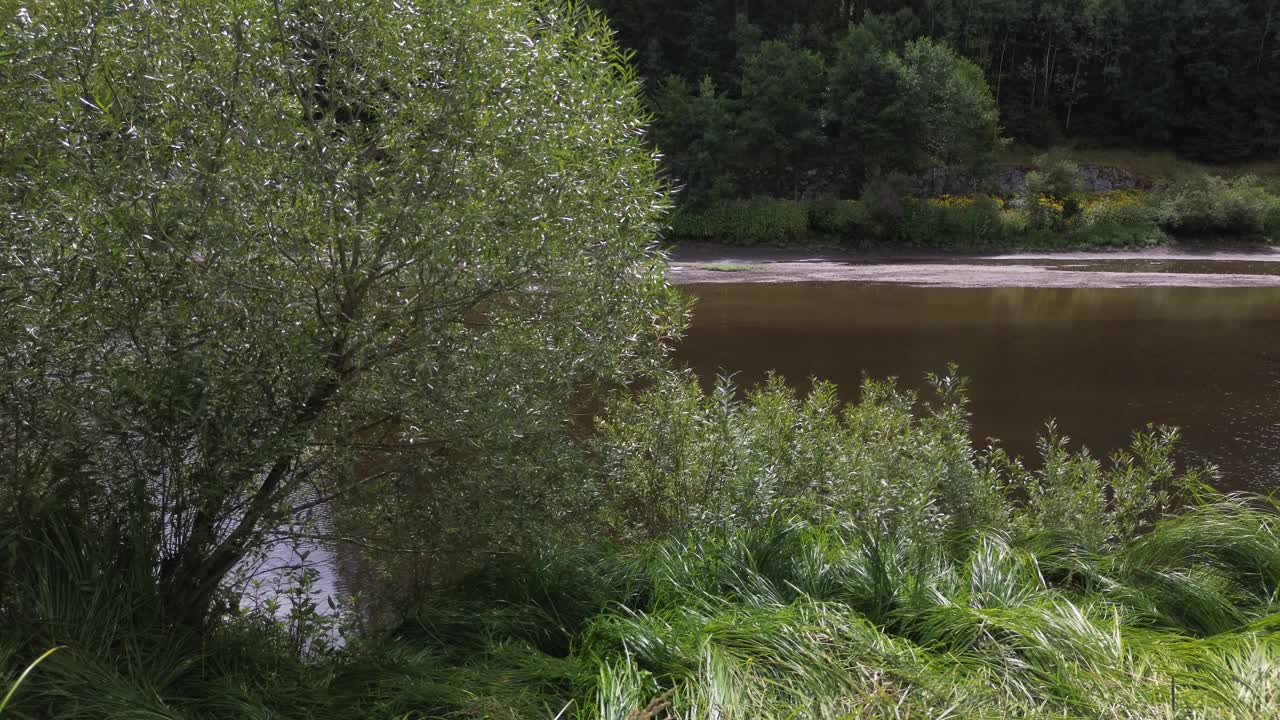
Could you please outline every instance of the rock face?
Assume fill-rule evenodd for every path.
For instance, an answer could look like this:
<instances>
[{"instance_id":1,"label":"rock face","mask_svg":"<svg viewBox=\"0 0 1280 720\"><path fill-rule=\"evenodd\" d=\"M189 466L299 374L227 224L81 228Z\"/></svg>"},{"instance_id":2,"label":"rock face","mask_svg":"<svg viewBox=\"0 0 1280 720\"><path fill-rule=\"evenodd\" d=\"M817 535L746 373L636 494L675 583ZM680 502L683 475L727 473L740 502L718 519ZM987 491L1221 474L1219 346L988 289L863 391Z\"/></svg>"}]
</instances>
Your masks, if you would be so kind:
<instances>
[{"instance_id":1,"label":"rock face","mask_svg":"<svg viewBox=\"0 0 1280 720\"><path fill-rule=\"evenodd\" d=\"M920 194L927 196L936 196L946 194L966 194L980 191L1003 195L1014 195L1024 188L1027 174L1035 168L1028 166L1001 166L986 176L978 176L962 171L945 168L934 168L918 176ZM1080 172L1087 192L1100 192L1149 187L1129 170L1114 167L1093 165L1081 165Z\"/></svg>"}]
</instances>

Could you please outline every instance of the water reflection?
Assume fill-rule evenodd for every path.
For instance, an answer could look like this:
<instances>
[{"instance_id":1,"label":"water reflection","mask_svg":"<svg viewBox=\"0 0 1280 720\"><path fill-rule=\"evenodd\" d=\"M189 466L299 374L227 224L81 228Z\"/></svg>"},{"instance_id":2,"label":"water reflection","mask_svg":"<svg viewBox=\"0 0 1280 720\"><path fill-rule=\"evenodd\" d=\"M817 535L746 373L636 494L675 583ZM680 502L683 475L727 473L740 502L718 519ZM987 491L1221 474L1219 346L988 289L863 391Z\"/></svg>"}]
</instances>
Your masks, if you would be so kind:
<instances>
[{"instance_id":1,"label":"water reflection","mask_svg":"<svg viewBox=\"0 0 1280 720\"><path fill-rule=\"evenodd\" d=\"M1017 453L1030 454L1045 419L1054 416L1065 433L1101 452L1125 444L1130 431L1151 421L1182 426L1189 454L1221 465L1228 488L1280 489L1280 288L1201 288L1167 287L1107 289L1015 288L933 288L840 282L807 283L687 285L685 289L699 298L691 330L679 350L679 357L708 378L721 369L737 373L740 384L752 384L775 368L795 382L815 376L837 381L851 398L862 375L897 376L916 386L925 373L955 360L972 380L976 438L997 437Z\"/></svg>"}]
</instances>

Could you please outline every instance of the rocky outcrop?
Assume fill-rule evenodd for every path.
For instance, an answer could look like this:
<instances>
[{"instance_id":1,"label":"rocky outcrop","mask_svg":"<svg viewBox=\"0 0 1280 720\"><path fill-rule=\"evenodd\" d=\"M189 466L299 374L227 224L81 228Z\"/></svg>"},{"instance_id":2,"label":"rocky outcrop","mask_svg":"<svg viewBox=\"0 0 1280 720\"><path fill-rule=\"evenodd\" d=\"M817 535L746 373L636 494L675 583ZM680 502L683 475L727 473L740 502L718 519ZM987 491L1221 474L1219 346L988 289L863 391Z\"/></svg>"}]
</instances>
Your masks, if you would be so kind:
<instances>
[{"instance_id":1,"label":"rocky outcrop","mask_svg":"<svg viewBox=\"0 0 1280 720\"><path fill-rule=\"evenodd\" d=\"M927 196L988 192L1001 195L1014 195L1024 188L1027 174L1035 168L1031 166L1000 166L986 176L976 176L968 172L945 168L934 168L920 175L918 179L920 194ZM1090 192L1105 192L1124 189L1145 188L1149 185L1128 170L1116 167L1093 165L1081 165L1080 170L1086 190Z\"/></svg>"}]
</instances>

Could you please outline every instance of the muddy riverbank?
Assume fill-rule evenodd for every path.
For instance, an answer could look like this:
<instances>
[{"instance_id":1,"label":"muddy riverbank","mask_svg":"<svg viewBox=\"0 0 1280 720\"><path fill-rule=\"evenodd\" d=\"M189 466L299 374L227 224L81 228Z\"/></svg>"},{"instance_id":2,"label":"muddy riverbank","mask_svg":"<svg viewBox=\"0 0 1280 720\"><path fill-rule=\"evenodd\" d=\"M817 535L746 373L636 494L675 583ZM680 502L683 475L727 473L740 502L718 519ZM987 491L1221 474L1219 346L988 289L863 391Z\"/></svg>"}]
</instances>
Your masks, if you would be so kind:
<instances>
[{"instance_id":1,"label":"muddy riverbank","mask_svg":"<svg viewBox=\"0 0 1280 720\"><path fill-rule=\"evenodd\" d=\"M1280 247L1234 249L1160 248L1139 251L961 255L855 253L842 251L802 251L765 248L737 248L709 245L683 245L670 255L669 276L675 284L716 283L761 283L845 281L962 288L1003 287L1082 288L1169 287L1280 287Z\"/></svg>"}]
</instances>

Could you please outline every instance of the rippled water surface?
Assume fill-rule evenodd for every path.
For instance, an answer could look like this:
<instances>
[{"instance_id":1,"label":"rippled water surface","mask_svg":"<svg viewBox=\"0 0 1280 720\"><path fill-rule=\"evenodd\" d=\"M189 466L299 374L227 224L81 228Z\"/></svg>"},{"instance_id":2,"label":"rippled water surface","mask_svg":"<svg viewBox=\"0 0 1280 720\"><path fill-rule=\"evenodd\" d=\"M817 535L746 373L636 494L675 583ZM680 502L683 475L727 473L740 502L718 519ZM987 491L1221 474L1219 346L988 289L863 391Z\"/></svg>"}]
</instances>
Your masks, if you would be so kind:
<instances>
[{"instance_id":1,"label":"rippled water surface","mask_svg":"<svg viewBox=\"0 0 1280 720\"><path fill-rule=\"evenodd\" d=\"M838 382L847 398L854 399L861 375L898 377L916 387L926 372L940 370L953 360L971 380L976 439L998 436L1009 449L1029 456L1045 419L1056 418L1063 433L1101 453L1126 444L1130 430L1153 422L1181 425L1188 454L1220 465L1225 487L1280 490L1280 288L932 288L845 282L693 284L683 288L698 298L691 330L679 349L679 358L707 378L722 370L736 373L739 384L750 385L775 368L796 383L815 376ZM1149 271L1146 267L1102 267L1083 261L1063 265L1103 271ZM1195 261L1150 271L1167 272L1208 272Z\"/></svg>"}]
</instances>

